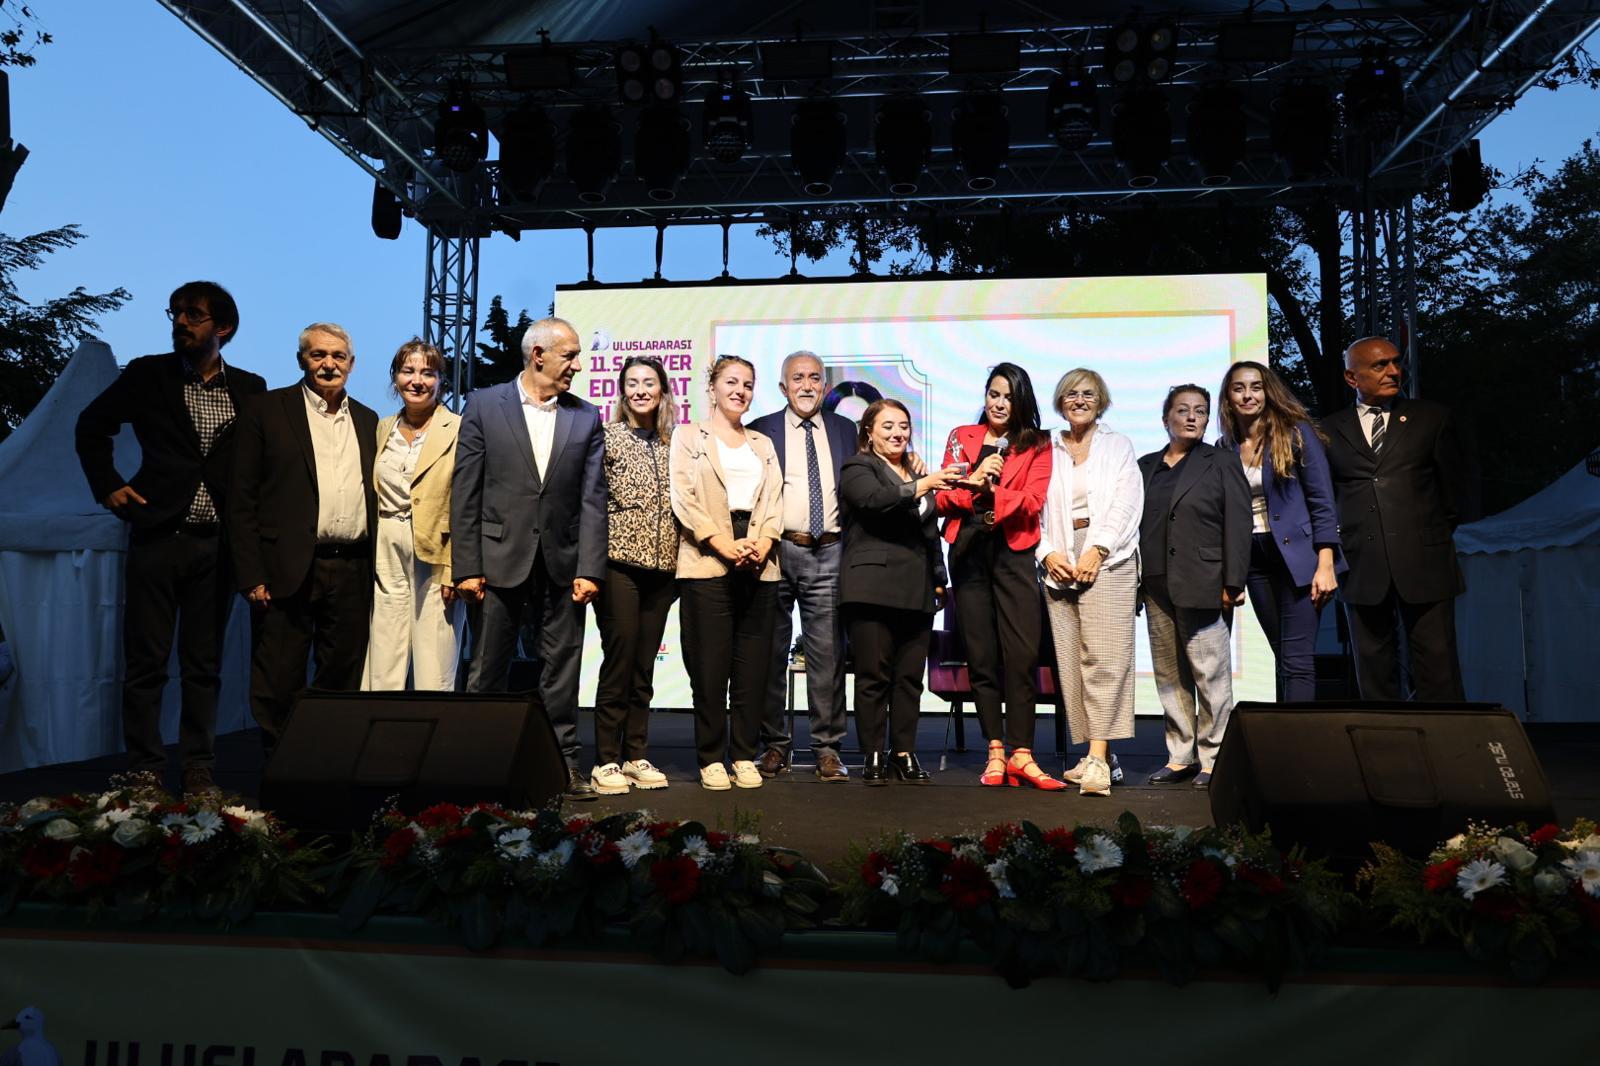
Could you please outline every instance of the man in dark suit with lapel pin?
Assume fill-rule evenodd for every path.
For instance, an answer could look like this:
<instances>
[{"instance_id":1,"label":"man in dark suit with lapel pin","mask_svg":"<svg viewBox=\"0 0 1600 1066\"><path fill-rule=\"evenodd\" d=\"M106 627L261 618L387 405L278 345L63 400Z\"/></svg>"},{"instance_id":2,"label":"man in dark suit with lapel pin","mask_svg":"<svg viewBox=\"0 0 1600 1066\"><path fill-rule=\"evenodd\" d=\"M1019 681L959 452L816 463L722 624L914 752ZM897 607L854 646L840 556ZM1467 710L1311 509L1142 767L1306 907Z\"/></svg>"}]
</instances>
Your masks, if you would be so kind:
<instances>
[{"instance_id":1,"label":"man in dark suit with lapel pin","mask_svg":"<svg viewBox=\"0 0 1600 1066\"><path fill-rule=\"evenodd\" d=\"M176 626L181 676L180 752L186 794L211 794L222 638L236 593L220 513L227 503L236 415L247 399L266 391L262 377L224 363L220 350L235 336L240 316L232 296L215 282L197 281L181 285L169 298L173 352L136 359L79 415L75 435L80 461L96 499L131 526L125 573L123 718L125 743L132 769L161 775L167 758L161 735L162 698ZM113 438L123 425L131 425L143 455L139 470L127 479L115 467Z\"/></svg>"},{"instance_id":2,"label":"man in dark suit with lapel pin","mask_svg":"<svg viewBox=\"0 0 1600 1066\"><path fill-rule=\"evenodd\" d=\"M320 689L349 690L359 688L367 645L372 588L372 545L377 525L374 469L378 415L345 392L355 359L349 333L334 323L315 323L301 331L296 355L304 376L294 385L266 392L248 405L240 417L228 520L237 583L254 607L251 704L268 755L276 748L298 693L305 688L308 653L314 660L313 686Z\"/></svg>"},{"instance_id":3,"label":"man in dark suit with lapel pin","mask_svg":"<svg viewBox=\"0 0 1600 1066\"><path fill-rule=\"evenodd\" d=\"M784 358L779 386L788 404L781 410L753 420L748 427L772 439L784 478L778 612L761 739L766 749L756 763L761 775L769 778L788 769L792 746L786 719L789 653L793 631L792 610L798 602L805 653L806 690L816 777L828 783L849 778L839 752L847 731L844 685L845 638L838 605L842 535L838 488L841 466L856 450L857 426L847 418L820 409L827 392L822 361L810 351L797 351Z\"/></svg>"},{"instance_id":4,"label":"man in dark suit with lapel pin","mask_svg":"<svg viewBox=\"0 0 1600 1066\"><path fill-rule=\"evenodd\" d=\"M1454 599L1465 587L1453 544L1453 532L1460 519L1464 465L1459 441L1449 410L1440 404L1402 397L1400 353L1388 339L1368 336L1347 348L1345 379L1356 392L1356 406L1335 412L1323 420L1349 573L1341 588L1355 650L1359 689L1363 699L1394 700L1404 698L1399 675L1399 633L1405 633L1414 699L1459 702L1463 696L1455 633Z\"/></svg>"},{"instance_id":5,"label":"man in dark suit with lapel pin","mask_svg":"<svg viewBox=\"0 0 1600 1066\"><path fill-rule=\"evenodd\" d=\"M598 797L578 766L577 702L584 606L595 598L606 570L608 525L603 464L603 428L597 408L569 392L580 366L581 348L575 329L562 319L548 318L531 324L521 341L526 368L514 381L475 392L469 399L459 431L451 499L452 563L458 593L481 603L473 633L473 655L466 688L473 692L505 691L524 608L532 608L540 638L541 669L538 692L568 766L567 799L590 800Z\"/></svg>"}]
</instances>

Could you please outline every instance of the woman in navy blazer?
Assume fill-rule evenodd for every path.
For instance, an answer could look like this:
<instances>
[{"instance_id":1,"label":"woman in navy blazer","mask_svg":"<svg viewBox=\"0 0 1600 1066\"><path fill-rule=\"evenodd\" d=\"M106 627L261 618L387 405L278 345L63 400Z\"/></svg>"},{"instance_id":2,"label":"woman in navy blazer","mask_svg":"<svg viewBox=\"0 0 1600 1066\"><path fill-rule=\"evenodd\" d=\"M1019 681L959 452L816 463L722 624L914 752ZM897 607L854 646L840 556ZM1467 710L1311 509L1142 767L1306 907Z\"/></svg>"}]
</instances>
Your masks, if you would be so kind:
<instances>
[{"instance_id":1,"label":"woman in navy blazer","mask_svg":"<svg viewBox=\"0 0 1600 1066\"><path fill-rule=\"evenodd\" d=\"M1279 699L1292 702L1315 699L1314 647L1320 609L1331 599L1338 587L1338 575L1348 569L1341 551L1332 482L1324 449L1325 439L1297 398L1269 366L1243 360L1232 365L1222 383L1218 417L1222 436L1218 446L1238 453L1252 492L1253 541L1248 581L1249 598L1276 656Z\"/></svg>"}]
</instances>

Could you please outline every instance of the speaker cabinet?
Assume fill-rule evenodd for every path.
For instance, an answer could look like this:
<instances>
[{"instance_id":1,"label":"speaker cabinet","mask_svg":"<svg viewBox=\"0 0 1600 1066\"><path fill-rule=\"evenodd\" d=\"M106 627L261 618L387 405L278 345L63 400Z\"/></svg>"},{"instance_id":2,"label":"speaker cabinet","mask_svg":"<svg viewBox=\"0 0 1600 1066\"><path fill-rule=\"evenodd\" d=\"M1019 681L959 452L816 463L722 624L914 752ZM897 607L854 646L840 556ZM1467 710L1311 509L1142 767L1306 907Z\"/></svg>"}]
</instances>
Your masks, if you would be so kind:
<instances>
[{"instance_id":1,"label":"speaker cabinet","mask_svg":"<svg viewBox=\"0 0 1600 1066\"><path fill-rule=\"evenodd\" d=\"M390 797L397 797L402 810L414 811L439 802L492 802L518 809L540 806L566 789L566 768L549 721L528 694L462 694L427 692L306 692L298 701L277 747L263 772L261 804L294 826L332 831L362 829Z\"/></svg>"},{"instance_id":2,"label":"speaker cabinet","mask_svg":"<svg viewBox=\"0 0 1600 1066\"><path fill-rule=\"evenodd\" d=\"M1423 855L1472 821L1501 825L1527 821L1533 827L1555 819L1548 784L1520 722L1511 711L1489 704L1347 703L1270 704L1245 702L1235 705L1217 758L1210 793L1213 821L1219 825L1241 822L1255 832L1269 826L1279 846L1297 844L1346 864L1367 858L1369 841L1385 841L1410 855Z\"/></svg>"}]
</instances>

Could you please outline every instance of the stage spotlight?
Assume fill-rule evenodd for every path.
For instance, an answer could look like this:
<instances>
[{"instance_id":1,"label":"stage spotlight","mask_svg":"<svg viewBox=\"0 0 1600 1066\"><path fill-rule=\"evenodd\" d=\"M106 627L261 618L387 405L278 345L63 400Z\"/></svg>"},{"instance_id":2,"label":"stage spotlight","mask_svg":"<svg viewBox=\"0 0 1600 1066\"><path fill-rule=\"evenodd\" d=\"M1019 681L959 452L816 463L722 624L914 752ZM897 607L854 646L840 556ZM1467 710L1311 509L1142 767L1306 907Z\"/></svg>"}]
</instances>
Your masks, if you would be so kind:
<instances>
[{"instance_id":1,"label":"stage spotlight","mask_svg":"<svg viewBox=\"0 0 1600 1066\"><path fill-rule=\"evenodd\" d=\"M1305 180L1325 172L1330 164L1335 127L1335 108L1331 91L1321 84L1297 82L1289 84L1271 103L1271 139L1273 150L1286 164L1291 180Z\"/></svg>"},{"instance_id":2,"label":"stage spotlight","mask_svg":"<svg viewBox=\"0 0 1600 1066\"><path fill-rule=\"evenodd\" d=\"M1344 110L1347 124L1375 138L1393 132L1404 118L1404 91L1399 70L1393 62L1385 58L1368 55L1346 81L1344 93Z\"/></svg>"},{"instance_id":3,"label":"stage spotlight","mask_svg":"<svg viewBox=\"0 0 1600 1066\"><path fill-rule=\"evenodd\" d=\"M1172 127L1167 99L1154 89L1127 93L1113 110L1112 139L1115 154L1128 170L1130 187L1145 188L1157 183L1162 166L1170 155Z\"/></svg>"},{"instance_id":4,"label":"stage spotlight","mask_svg":"<svg viewBox=\"0 0 1600 1066\"><path fill-rule=\"evenodd\" d=\"M1124 85L1136 82L1158 83L1170 77L1176 57L1177 30L1175 25L1163 22L1146 24L1130 21L1122 24L1109 31L1104 44L1102 62L1112 83Z\"/></svg>"},{"instance_id":5,"label":"stage spotlight","mask_svg":"<svg viewBox=\"0 0 1600 1066\"><path fill-rule=\"evenodd\" d=\"M556 152L556 132L554 124L542 107L530 104L506 114L500 132L500 154L499 185L502 199L531 200L554 171Z\"/></svg>"},{"instance_id":6,"label":"stage spotlight","mask_svg":"<svg viewBox=\"0 0 1600 1066\"><path fill-rule=\"evenodd\" d=\"M834 176L844 161L847 151L846 116L833 101L824 99L804 102L798 106L791 120L791 163L804 182L805 191L811 196L827 196L832 190Z\"/></svg>"},{"instance_id":7,"label":"stage spotlight","mask_svg":"<svg viewBox=\"0 0 1600 1066\"><path fill-rule=\"evenodd\" d=\"M618 172L621 160L620 125L603 104L592 104L574 114L568 129L565 153L567 174L577 188L579 199L588 204L605 203L605 188Z\"/></svg>"},{"instance_id":8,"label":"stage spotlight","mask_svg":"<svg viewBox=\"0 0 1600 1066\"><path fill-rule=\"evenodd\" d=\"M952 140L955 153L967 178L968 189L981 192L994 188L998 171L1004 167L1009 151L1009 125L1006 107L999 92L971 92L966 94L952 114Z\"/></svg>"},{"instance_id":9,"label":"stage spotlight","mask_svg":"<svg viewBox=\"0 0 1600 1066\"><path fill-rule=\"evenodd\" d=\"M652 200L664 202L675 199L677 182L687 170L691 156L690 124L675 106L662 104L648 108L640 114L636 130L634 154L635 170L645 183L647 194Z\"/></svg>"},{"instance_id":10,"label":"stage spotlight","mask_svg":"<svg viewBox=\"0 0 1600 1066\"><path fill-rule=\"evenodd\" d=\"M916 194L922 172L931 155L932 138L931 113L920 100L912 97L903 97L885 101L877 113L875 138L877 159L889 180L889 189L894 195L906 196Z\"/></svg>"},{"instance_id":11,"label":"stage spotlight","mask_svg":"<svg viewBox=\"0 0 1600 1066\"><path fill-rule=\"evenodd\" d=\"M1188 106L1188 141L1189 155L1201 168L1203 185L1214 187L1229 184L1233 170L1245 156L1247 129L1242 97L1237 89L1225 83L1211 85L1198 90Z\"/></svg>"},{"instance_id":12,"label":"stage spotlight","mask_svg":"<svg viewBox=\"0 0 1600 1066\"><path fill-rule=\"evenodd\" d=\"M434 130L434 147L437 158L451 169L460 172L470 171L487 156L488 129L485 113L470 97L463 86L458 85L453 87L439 104Z\"/></svg>"},{"instance_id":13,"label":"stage spotlight","mask_svg":"<svg viewBox=\"0 0 1600 1066\"><path fill-rule=\"evenodd\" d=\"M401 234L403 220L402 203L383 182L375 180L374 192L371 211L371 226L376 237L386 240L397 240Z\"/></svg>"},{"instance_id":14,"label":"stage spotlight","mask_svg":"<svg viewBox=\"0 0 1600 1066\"><path fill-rule=\"evenodd\" d=\"M1072 151L1081 151L1088 147L1098 129L1098 112L1096 87L1093 79L1086 75L1079 65L1075 64L1055 76L1048 91L1046 125L1061 148Z\"/></svg>"},{"instance_id":15,"label":"stage spotlight","mask_svg":"<svg viewBox=\"0 0 1600 1066\"><path fill-rule=\"evenodd\" d=\"M615 62L619 93L624 103L635 105L651 103L676 103L682 96L681 56L677 49L666 42L653 38L648 45L625 44L616 51Z\"/></svg>"},{"instance_id":16,"label":"stage spotlight","mask_svg":"<svg viewBox=\"0 0 1600 1066\"><path fill-rule=\"evenodd\" d=\"M1448 171L1448 206L1451 211L1466 212L1473 210L1481 204L1490 190L1489 176L1481 160L1481 145L1479 139L1472 139L1468 144L1454 151L1450 159Z\"/></svg>"},{"instance_id":17,"label":"stage spotlight","mask_svg":"<svg viewBox=\"0 0 1600 1066\"><path fill-rule=\"evenodd\" d=\"M737 162L749 147L752 135L752 108L750 96L730 83L724 80L708 91L705 97L702 127L703 141L707 152L716 162L727 163Z\"/></svg>"}]
</instances>

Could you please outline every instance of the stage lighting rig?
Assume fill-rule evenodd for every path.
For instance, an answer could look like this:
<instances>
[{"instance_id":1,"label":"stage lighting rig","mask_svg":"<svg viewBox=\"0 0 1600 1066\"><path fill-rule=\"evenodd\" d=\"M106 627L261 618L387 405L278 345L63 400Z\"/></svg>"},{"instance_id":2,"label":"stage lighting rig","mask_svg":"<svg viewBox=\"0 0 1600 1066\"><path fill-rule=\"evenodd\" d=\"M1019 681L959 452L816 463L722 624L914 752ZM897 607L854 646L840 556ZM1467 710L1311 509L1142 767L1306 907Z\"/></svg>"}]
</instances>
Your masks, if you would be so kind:
<instances>
[{"instance_id":1,"label":"stage lighting rig","mask_svg":"<svg viewBox=\"0 0 1600 1066\"><path fill-rule=\"evenodd\" d=\"M980 192L995 188L998 171L1004 167L1009 153L1009 124L1006 107L998 91L974 91L966 93L952 113L952 139L954 151L967 178L967 188Z\"/></svg>"},{"instance_id":2,"label":"stage lighting rig","mask_svg":"<svg viewBox=\"0 0 1600 1066\"><path fill-rule=\"evenodd\" d=\"M371 212L371 227L376 237L386 240L397 240L401 234L403 222L403 212L401 202L381 180L375 180Z\"/></svg>"},{"instance_id":3,"label":"stage lighting rig","mask_svg":"<svg viewBox=\"0 0 1600 1066\"><path fill-rule=\"evenodd\" d=\"M1305 180L1326 172L1331 162L1336 121L1336 111L1331 91L1325 85L1293 81L1271 102L1271 141L1274 152L1285 162L1291 180Z\"/></svg>"},{"instance_id":4,"label":"stage lighting rig","mask_svg":"<svg viewBox=\"0 0 1600 1066\"><path fill-rule=\"evenodd\" d=\"M1212 187L1226 185L1231 181L1233 171L1246 154L1247 125L1242 96L1238 90L1226 83L1217 83L1199 89L1188 106L1188 154L1199 166L1202 172L1201 184Z\"/></svg>"},{"instance_id":5,"label":"stage lighting rig","mask_svg":"<svg viewBox=\"0 0 1600 1066\"><path fill-rule=\"evenodd\" d=\"M877 113L875 137L877 159L889 179L889 189L896 196L908 196L917 193L922 172L931 155L932 143L931 113L921 101L913 97L900 97L885 101Z\"/></svg>"},{"instance_id":6,"label":"stage lighting rig","mask_svg":"<svg viewBox=\"0 0 1600 1066\"><path fill-rule=\"evenodd\" d=\"M1119 85L1160 83L1171 76L1176 58L1177 29L1175 24L1163 22L1147 23L1130 21L1112 28L1108 33L1102 51L1102 62L1110 81Z\"/></svg>"},{"instance_id":7,"label":"stage lighting rig","mask_svg":"<svg viewBox=\"0 0 1600 1066\"><path fill-rule=\"evenodd\" d=\"M1480 141L1475 138L1452 153L1448 168L1448 206L1451 211L1466 212L1473 210L1481 204L1490 190L1489 176L1482 162Z\"/></svg>"},{"instance_id":8,"label":"stage lighting rig","mask_svg":"<svg viewBox=\"0 0 1600 1066\"><path fill-rule=\"evenodd\" d=\"M1404 117L1404 91L1400 71L1392 61L1384 57L1369 54L1346 80L1344 92L1344 110L1347 124L1375 138L1394 132Z\"/></svg>"},{"instance_id":9,"label":"stage lighting rig","mask_svg":"<svg viewBox=\"0 0 1600 1066\"><path fill-rule=\"evenodd\" d=\"M1146 188L1157 183L1162 166L1170 156L1172 128L1168 102L1160 92L1150 89L1128 92L1113 109L1112 138L1114 153L1128 170L1130 188Z\"/></svg>"},{"instance_id":10,"label":"stage lighting rig","mask_svg":"<svg viewBox=\"0 0 1600 1066\"><path fill-rule=\"evenodd\" d=\"M834 102L826 98L799 103L791 121L791 163L804 182L805 191L812 196L827 196L832 190L834 177L844 161L847 151L846 116Z\"/></svg>"},{"instance_id":11,"label":"stage lighting rig","mask_svg":"<svg viewBox=\"0 0 1600 1066\"><path fill-rule=\"evenodd\" d=\"M653 201L664 202L676 199L676 184L688 168L691 153L690 124L676 106L659 104L646 109L640 114L636 128L634 158L635 170L645 183L647 194Z\"/></svg>"},{"instance_id":12,"label":"stage lighting rig","mask_svg":"<svg viewBox=\"0 0 1600 1066\"><path fill-rule=\"evenodd\" d=\"M487 156L488 131L486 116L482 108L473 101L464 86L454 85L439 104L434 129L434 148L436 157L449 168L458 172L470 171Z\"/></svg>"},{"instance_id":13,"label":"stage lighting rig","mask_svg":"<svg viewBox=\"0 0 1600 1066\"><path fill-rule=\"evenodd\" d=\"M724 79L706 93L703 112L702 135L707 154L714 160L721 163L736 163L750 146L752 135L752 105L749 95L735 86L731 80Z\"/></svg>"},{"instance_id":14,"label":"stage lighting rig","mask_svg":"<svg viewBox=\"0 0 1600 1066\"><path fill-rule=\"evenodd\" d=\"M621 158L620 126L607 107L601 104L592 104L574 114L569 125L565 150L567 175L577 188L579 199L588 204L604 204L606 187L619 171Z\"/></svg>"},{"instance_id":15,"label":"stage lighting rig","mask_svg":"<svg viewBox=\"0 0 1600 1066\"><path fill-rule=\"evenodd\" d=\"M1046 126L1062 148L1071 151L1084 151L1098 132L1098 110L1096 84L1083 70L1081 64L1073 63L1052 80L1047 96Z\"/></svg>"},{"instance_id":16,"label":"stage lighting rig","mask_svg":"<svg viewBox=\"0 0 1600 1066\"><path fill-rule=\"evenodd\" d=\"M531 103L505 114L499 138L500 146L499 184L502 198L507 196L519 200L532 200L544 182L553 174L556 155L556 127L543 108Z\"/></svg>"},{"instance_id":17,"label":"stage lighting rig","mask_svg":"<svg viewBox=\"0 0 1600 1066\"><path fill-rule=\"evenodd\" d=\"M652 34L649 45L625 44L616 50L615 62L619 94L625 104L677 103L682 97L681 55L675 47Z\"/></svg>"}]
</instances>

